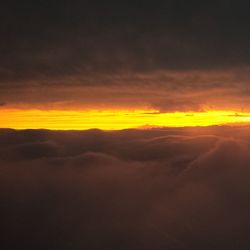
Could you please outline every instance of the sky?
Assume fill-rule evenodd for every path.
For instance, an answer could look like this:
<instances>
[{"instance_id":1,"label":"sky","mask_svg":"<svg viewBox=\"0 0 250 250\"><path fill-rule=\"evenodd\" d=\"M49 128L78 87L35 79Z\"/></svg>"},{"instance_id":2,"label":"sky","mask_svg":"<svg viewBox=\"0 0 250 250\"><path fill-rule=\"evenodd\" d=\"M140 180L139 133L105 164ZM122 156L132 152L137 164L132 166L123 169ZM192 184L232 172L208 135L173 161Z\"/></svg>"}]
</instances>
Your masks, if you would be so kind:
<instances>
[{"instance_id":1,"label":"sky","mask_svg":"<svg viewBox=\"0 0 250 250\"><path fill-rule=\"evenodd\" d=\"M59 110L82 111L84 117L86 110L122 112L134 110L141 114L144 111L166 113L179 112L204 112L213 110L239 112L250 112L249 96L250 64L249 30L250 20L248 10L250 6L248 1L163 1L159 2L111 1L107 2L95 1L19 1L15 0L2 3L0 22L0 54L0 111L19 110L25 121L27 110ZM11 123L6 123L1 119L2 127L25 127L18 120ZM26 126L30 128L52 128L42 123L34 127ZM143 120L140 125L149 125ZM72 124L68 128L80 126ZM116 121L115 115L111 120Z\"/></svg>"}]
</instances>

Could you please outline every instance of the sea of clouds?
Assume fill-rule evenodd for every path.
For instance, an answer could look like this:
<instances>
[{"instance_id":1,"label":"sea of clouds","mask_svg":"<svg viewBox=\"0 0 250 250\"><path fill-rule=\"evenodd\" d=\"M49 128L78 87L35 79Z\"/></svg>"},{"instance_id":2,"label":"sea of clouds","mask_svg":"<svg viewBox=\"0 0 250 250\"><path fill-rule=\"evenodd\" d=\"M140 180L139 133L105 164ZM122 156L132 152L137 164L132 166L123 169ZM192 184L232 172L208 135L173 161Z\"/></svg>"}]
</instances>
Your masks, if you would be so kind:
<instances>
[{"instance_id":1,"label":"sea of clouds","mask_svg":"<svg viewBox=\"0 0 250 250\"><path fill-rule=\"evenodd\" d=\"M250 249L250 127L232 127L220 126L222 127L133 130L113 131L90 130L86 131L64 131L30 130L17 131L8 129L0 129L0 249L5 250L60 250L96 250L123 250L196 249L209 250Z\"/></svg>"}]
</instances>

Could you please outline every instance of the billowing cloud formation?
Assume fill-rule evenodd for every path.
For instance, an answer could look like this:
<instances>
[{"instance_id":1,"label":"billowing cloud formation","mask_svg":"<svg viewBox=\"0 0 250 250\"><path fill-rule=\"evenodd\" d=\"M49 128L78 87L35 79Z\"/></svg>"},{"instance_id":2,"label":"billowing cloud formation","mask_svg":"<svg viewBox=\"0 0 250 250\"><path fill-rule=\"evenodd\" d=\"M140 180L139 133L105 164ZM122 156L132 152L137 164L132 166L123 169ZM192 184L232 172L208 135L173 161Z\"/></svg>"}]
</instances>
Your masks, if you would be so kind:
<instances>
[{"instance_id":1,"label":"billowing cloud formation","mask_svg":"<svg viewBox=\"0 0 250 250\"><path fill-rule=\"evenodd\" d=\"M210 127L204 128L133 130L106 132L97 130L56 132L57 131L35 130L17 131L5 129L0 131L0 179L1 249L136 249L246 249L250 248L249 235L250 226L249 215L250 204L249 199L250 192L249 183L250 150L249 127Z\"/></svg>"}]
</instances>

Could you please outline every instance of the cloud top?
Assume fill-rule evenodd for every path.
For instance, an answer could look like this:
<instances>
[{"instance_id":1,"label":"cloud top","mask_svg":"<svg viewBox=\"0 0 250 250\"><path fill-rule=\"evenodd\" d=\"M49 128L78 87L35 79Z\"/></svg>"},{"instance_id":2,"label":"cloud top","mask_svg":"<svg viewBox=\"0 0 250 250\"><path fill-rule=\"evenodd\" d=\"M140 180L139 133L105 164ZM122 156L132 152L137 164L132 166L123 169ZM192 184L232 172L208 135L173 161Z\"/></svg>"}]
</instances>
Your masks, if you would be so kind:
<instances>
[{"instance_id":1,"label":"cloud top","mask_svg":"<svg viewBox=\"0 0 250 250\"><path fill-rule=\"evenodd\" d=\"M17 131L5 129L0 131L0 155L1 239L1 249L120 249L249 249L248 233L250 228L248 217L250 207L249 198L249 178L250 154L249 127L209 127L203 128L133 130L105 132L99 130L79 131L59 131L35 130Z\"/></svg>"}]
</instances>

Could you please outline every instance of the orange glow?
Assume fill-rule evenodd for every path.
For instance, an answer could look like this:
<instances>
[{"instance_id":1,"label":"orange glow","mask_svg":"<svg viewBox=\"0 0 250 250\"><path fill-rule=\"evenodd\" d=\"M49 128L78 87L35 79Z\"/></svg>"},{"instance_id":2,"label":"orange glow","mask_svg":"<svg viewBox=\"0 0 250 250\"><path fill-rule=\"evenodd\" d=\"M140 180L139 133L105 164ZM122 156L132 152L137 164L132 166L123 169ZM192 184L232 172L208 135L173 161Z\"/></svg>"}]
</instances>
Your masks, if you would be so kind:
<instances>
[{"instance_id":1,"label":"orange glow","mask_svg":"<svg viewBox=\"0 0 250 250\"><path fill-rule=\"evenodd\" d=\"M183 112L161 113L156 110L104 110L100 111L96 110L71 111L55 110L29 110L7 109L2 109L0 112L0 128L28 129L37 129L41 128L45 129L66 130L78 130L96 128L108 130L113 130L131 128L136 128L146 126L174 127L197 126L204 126L228 124L239 124L250 123L250 113L229 111L218 111L196 112Z\"/></svg>"}]
</instances>

